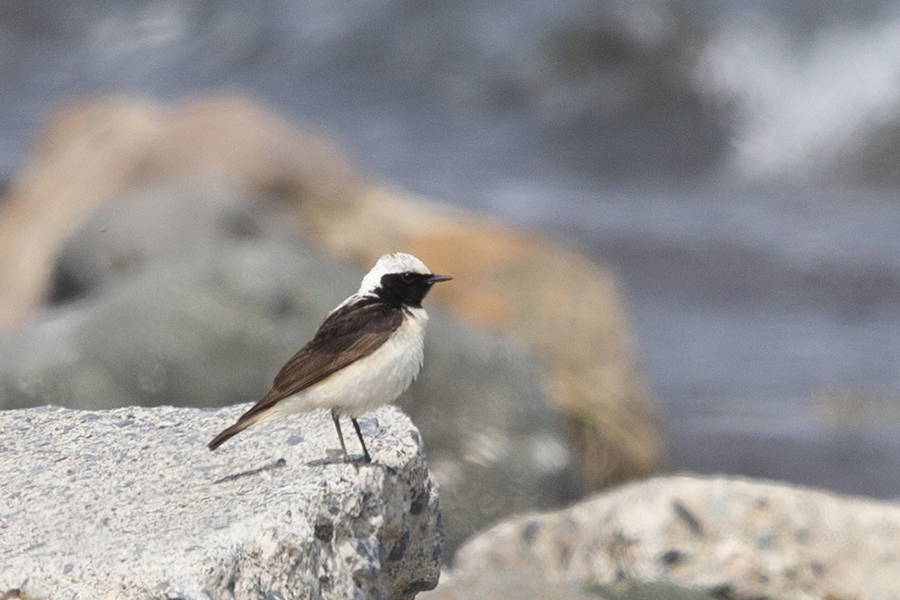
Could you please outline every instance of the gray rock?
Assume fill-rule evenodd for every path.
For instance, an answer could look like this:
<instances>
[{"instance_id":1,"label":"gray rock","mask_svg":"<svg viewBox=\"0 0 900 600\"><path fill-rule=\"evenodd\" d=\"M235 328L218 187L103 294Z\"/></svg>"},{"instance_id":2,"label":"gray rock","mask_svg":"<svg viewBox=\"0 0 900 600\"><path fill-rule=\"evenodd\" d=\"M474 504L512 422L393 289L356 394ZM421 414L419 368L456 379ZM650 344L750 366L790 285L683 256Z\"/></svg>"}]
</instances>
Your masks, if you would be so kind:
<instances>
[{"instance_id":1,"label":"gray rock","mask_svg":"<svg viewBox=\"0 0 900 600\"><path fill-rule=\"evenodd\" d=\"M283 216L269 199L254 188L239 186L224 179L208 176L188 180L165 187L140 191L111 201L96 210L69 235L56 255L48 298L51 304L62 304L85 297L96 297L121 282L161 267L181 264L195 256L208 256L230 246L252 244L254 240L283 238L286 231Z\"/></svg>"},{"instance_id":2,"label":"gray rock","mask_svg":"<svg viewBox=\"0 0 900 600\"><path fill-rule=\"evenodd\" d=\"M219 406L258 399L267 390L279 368L309 338L326 313L358 288L362 272L319 255L302 239L288 231L279 212L219 180L198 180L117 200L94 213L67 243L57 265L56 303L36 325L0 342L0 409L54 404L92 410L131 405ZM430 306L424 370L400 403L421 430L431 466L442 485L442 508L447 524L446 548L451 553L468 535L514 512L559 506L574 500L576 489L570 450L544 393L538 361L522 345L503 336L469 327Z\"/></svg>"},{"instance_id":3,"label":"gray rock","mask_svg":"<svg viewBox=\"0 0 900 600\"><path fill-rule=\"evenodd\" d=\"M900 504L841 496L826 492L741 478L673 476L632 483L588 499L562 511L517 516L473 537L457 553L454 572L456 577L470 577L492 571L526 571L537 573L550 582L592 587L607 597L652 597L661 590L633 583L663 583L690 588L713 597L740 600L759 598L864 598L868 600L896 600L900 567ZM668 598L685 597L685 592L666 592Z\"/></svg>"},{"instance_id":4,"label":"gray rock","mask_svg":"<svg viewBox=\"0 0 900 600\"><path fill-rule=\"evenodd\" d=\"M32 598L181 598L185 599L304 598L411 598L438 583L441 531L436 482L426 466L418 432L399 408L383 408L360 421L375 463L356 467L342 462L331 418L324 411L256 426L254 434L237 437L214 453L204 443L246 409L247 405L218 410L131 407L102 412L82 412L53 407L0 412L0 470L3 474L0 507L0 592L16 589Z\"/></svg>"}]
</instances>

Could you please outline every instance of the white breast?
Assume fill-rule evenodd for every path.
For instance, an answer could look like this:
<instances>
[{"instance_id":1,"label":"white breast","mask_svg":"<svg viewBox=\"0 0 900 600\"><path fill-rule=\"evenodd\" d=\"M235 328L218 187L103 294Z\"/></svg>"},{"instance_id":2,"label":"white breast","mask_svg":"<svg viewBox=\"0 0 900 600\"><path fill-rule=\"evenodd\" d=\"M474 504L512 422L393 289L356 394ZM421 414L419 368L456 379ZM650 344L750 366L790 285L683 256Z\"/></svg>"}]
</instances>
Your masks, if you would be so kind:
<instances>
[{"instance_id":1,"label":"white breast","mask_svg":"<svg viewBox=\"0 0 900 600\"><path fill-rule=\"evenodd\" d=\"M355 362L304 391L279 401L266 415L265 420L299 412L303 412L319 408L335 408L339 414L356 418L367 412L397 399L408 387L419 373L424 359L424 333L428 318L423 308L411 308L398 330L380 347L369 355Z\"/></svg>"}]
</instances>

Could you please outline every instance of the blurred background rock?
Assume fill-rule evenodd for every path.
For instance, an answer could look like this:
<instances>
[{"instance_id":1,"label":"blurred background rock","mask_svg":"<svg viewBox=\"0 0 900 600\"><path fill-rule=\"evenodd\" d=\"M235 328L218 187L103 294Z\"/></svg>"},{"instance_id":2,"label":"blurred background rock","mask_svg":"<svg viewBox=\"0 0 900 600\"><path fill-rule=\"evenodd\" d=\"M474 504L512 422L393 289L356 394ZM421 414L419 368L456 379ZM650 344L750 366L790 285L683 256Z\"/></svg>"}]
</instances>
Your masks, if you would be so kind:
<instances>
[{"instance_id":1,"label":"blurred background rock","mask_svg":"<svg viewBox=\"0 0 900 600\"><path fill-rule=\"evenodd\" d=\"M91 408L133 403L217 404L253 400L327 310L356 287L360 274L384 251L404 249L457 280L430 298L435 316L423 378L405 399L440 480L452 548L460 539L509 512L561 505L594 488L669 468L770 477L847 492L894 498L900 490L900 375L900 205L897 201L900 128L900 6L875 0L860 3L607 1L322 4L303 2L243 2L7 0L0 5L0 280L0 407L56 402ZM508 501L473 485L476 480L509 490ZM474 516L471 523L449 518L455 507Z\"/></svg>"},{"instance_id":2,"label":"blurred background rock","mask_svg":"<svg viewBox=\"0 0 900 600\"><path fill-rule=\"evenodd\" d=\"M896 548L900 522L900 505L741 478L666 476L626 484L560 511L522 515L509 519L470 539L458 552L454 575L471 590L490 582L499 573L527 573L557 585L582 586L606 597L675 600L691 598L856 598L887 600L896 596L898 559ZM433 595L440 599L441 585Z\"/></svg>"},{"instance_id":3,"label":"blurred background rock","mask_svg":"<svg viewBox=\"0 0 900 600\"><path fill-rule=\"evenodd\" d=\"M232 98L203 100L171 109L114 96L72 105L51 118L0 209L0 288L4 289L8 335L0 344L0 400L6 409L49 403L88 409L144 404L214 406L259 398L286 359L311 336L324 314L357 288L362 273L383 253L398 248L412 250L437 272L452 273L461 289L442 295L451 317L438 314L428 337L429 371L403 402L423 432L433 469L441 476L448 552L473 531L519 509L557 506L601 485L652 472L663 461L661 432L633 352L623 305L611 274L576 254L551 245L534 235L367 183L327 143L293 129L291 125L250 102ZM356 271L326 255L357 261Z\"/></svg>"}]
</instances>

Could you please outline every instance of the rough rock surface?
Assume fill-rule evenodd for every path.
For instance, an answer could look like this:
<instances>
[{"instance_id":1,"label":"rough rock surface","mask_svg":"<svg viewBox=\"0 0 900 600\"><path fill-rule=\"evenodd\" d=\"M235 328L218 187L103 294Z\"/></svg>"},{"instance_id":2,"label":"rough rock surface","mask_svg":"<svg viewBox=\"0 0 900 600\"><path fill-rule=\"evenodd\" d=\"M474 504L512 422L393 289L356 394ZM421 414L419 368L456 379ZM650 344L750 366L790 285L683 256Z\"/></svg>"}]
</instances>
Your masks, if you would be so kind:
<instances>
[{"instance_id":1,"label":"rough rock surface","mask_svg":"<svg viewBox=\"0 0 900 600\"><path fill-rule=\"evenodd\" d=\"M417 430L400 410L389 406L359 420L375 463L357 467L342 462L330 416L322 411L253 427L213 453L204 445L248 405L214 410L133 407L101 412L82 412L53 407L0 412L0 473L0 595L12 589L33 598L175 598L188 599L355 598L406 599L437 584L441 551L441 524L436 483L427 468ZM351 453L359 446L348 440Z\"/></svg>"},{"instance_id":2,"label":"rough rock surface","mask_svg":"<svg viewBox=\"0 0 900 600\"><path fill-rule=\"evenodd\" d=\"M0 327L21 324L49 293L52 268L60 246L93 209L138 188L156 188L210 173L223 175L291 212L284 220L316 242L318 249L367 269L382 252L402 250L416 254L435 270L454 275L455 285L439 287L429 299L471 323L482 324L520 337L536 352L548 397L566 422L583 486L588 489L657 471L663 460L663 442L659 423L633 347L625 303L612 271L574 251L555 244L531 232L518 230L467 211L453 209L368 180L329 144L307 134L257 104L241 98L205 98L164 106L118 96L70 103L51 115L0 206Z\"/></svg>"},{"instance_id":3,"label":"rough rock surface","mask_svg":"<svg viewBox=\"0 0 900 600\"><path fill-rule=\"evenodd\" d=\"M463 577L488 571L528 570L550 581L589 586L623 580L642 582L664 582L695 588L719 598L891 600L898 598L900 566L900 505L779 484L734 478L705 478L673 476L632 483L554 513L525 515L510 519L471 539L457 553L454 572Z\"/></svg>"},{"instance_id":4,"label":"rough rock surface","mask_svg":"<svg viewBox=\"0 0 900 600\"><path fill-rule=\"evenodd\" d=\"M0 408L23 408L47 403L92 410L131 405L217 406L259 399L267 390L279 368L311 335L326 313L358 288L363 272L321 255L284 227L277 211L267 210L224 181L206 178L120 198L94 212L67 241L56 269L55 304L41 323L0 340ZM561 427L542 386L539 363L524 344L464 324L433 305L425 302L430 316L423 371L401 403L423 435L431 468L442 484L442 509L447 526L446 548L451 553L465 537L515 512L563 506L576 498L575 464ZM203 211L183 211L192 201L205 207Z\"/></svg>"}]
</instances>

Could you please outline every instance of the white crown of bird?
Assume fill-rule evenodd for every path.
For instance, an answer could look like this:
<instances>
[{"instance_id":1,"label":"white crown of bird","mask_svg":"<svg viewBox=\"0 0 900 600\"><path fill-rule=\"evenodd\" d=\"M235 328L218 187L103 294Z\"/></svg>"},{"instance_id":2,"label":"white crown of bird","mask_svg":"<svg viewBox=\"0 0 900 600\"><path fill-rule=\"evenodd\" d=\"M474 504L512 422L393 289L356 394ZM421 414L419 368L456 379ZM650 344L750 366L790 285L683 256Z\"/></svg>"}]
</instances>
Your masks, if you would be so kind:
<instances>
[{"instance_id":1,"label":"white crown of bird","mask_svg":"<svg viewBox=\"0 0 900 600\"><path fill-rule=\"evenodd\" d=\"M394 273L412 272L423 274L427 274L431 273L427 266L420 260L414 256L400 252L390 253L380 257L374 266L365 276L362 281L358 294L372 294L374 290L380 286L382 277L387 274Z\"/></svg>"}]
</instances>

